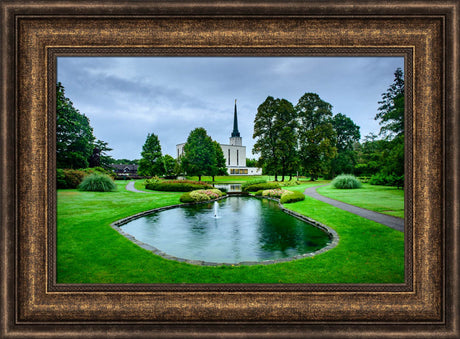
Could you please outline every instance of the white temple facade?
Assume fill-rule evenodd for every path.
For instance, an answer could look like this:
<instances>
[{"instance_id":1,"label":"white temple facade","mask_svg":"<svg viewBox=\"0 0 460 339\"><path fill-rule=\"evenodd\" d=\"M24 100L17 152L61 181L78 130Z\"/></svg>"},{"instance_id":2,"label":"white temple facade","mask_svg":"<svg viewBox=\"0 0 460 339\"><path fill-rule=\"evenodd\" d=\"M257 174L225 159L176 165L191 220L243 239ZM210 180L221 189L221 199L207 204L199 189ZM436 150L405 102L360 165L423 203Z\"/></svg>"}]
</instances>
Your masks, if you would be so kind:
<instances>
[{"instance_id":1,"label":"white temple facade","mask_svg":"<svg viewBox=\"0 0 460 339\"><path fill-rule=\"evenodd\" d=\"M236 101L235 99L234 118L233 131L229 140L229 144L220 144L226 161L227 170L229 175L262 175L262 169L254 167L246 167L246 146L243 146L242 142L242 138L238 130L237 111ZM181 143L176 145L177 158L184 154L184 147L185 143Z\"/></svg>"}]
</instances>

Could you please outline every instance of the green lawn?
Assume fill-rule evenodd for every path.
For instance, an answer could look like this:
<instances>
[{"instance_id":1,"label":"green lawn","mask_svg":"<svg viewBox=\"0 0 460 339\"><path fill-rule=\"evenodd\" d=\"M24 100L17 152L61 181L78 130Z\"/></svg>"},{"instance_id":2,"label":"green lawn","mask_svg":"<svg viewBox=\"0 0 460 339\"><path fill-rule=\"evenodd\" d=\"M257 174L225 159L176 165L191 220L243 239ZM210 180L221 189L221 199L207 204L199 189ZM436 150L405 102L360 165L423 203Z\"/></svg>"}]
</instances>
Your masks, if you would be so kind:
<instances>
[{"instance_id":1,"label":"green lawn","mask_svg":"<svg viewBox=\"0 0 460 339\"><path fill-rule=\"evenodd\" d=\"M318 188L317 192L324 196L363 208L382 213L402 218L404 217L404 190L398 189L396 187L380 186L367 184L363 184L362 188L358 189L336 189L331 185Z\"/></svg>"},{"instance_id":2,"label":"green lawn","mask_svg":"<svg viewBox=\"0 0 460 339\"><path fill-rule=\"evenodd\" d=\"M332 227L338 232L340 239L337 247L318 256L274 265L203 267L164 259L138 247L110 227L111 222L148 209L179 203L179 193L144 194L129 192L124 189L127 182L117 181L118 191L105 193L93 192L81 192L77 190L58 190L57 235L57 283L64 283L402 283L404 279L404 235L400 232L341 210L307 197L305 201L290 204L286 206ZM296 190L303 187L295 186Z\"/></svg>"}]
</instances>

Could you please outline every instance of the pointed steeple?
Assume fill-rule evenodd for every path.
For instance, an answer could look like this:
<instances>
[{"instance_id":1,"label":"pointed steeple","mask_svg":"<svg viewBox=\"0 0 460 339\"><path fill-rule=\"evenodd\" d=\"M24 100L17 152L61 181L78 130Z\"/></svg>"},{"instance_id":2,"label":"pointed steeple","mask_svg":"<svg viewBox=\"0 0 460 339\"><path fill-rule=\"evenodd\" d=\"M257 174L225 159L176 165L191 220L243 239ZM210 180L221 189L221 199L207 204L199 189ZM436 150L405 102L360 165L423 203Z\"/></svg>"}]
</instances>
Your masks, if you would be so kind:
<instances>
[{"instance_id":1,"label":"pointed steeple","mask_svg":"<svg viewBox=\"0 0 460 339\"><path fill-rule=\"evenodd\" d=\"M236 103L237 100L235 98L234 115L233 132L232 131L231 137L240 137L240 134L238 130L237 112L237 108Z\"/></svg>"}]
</instances>

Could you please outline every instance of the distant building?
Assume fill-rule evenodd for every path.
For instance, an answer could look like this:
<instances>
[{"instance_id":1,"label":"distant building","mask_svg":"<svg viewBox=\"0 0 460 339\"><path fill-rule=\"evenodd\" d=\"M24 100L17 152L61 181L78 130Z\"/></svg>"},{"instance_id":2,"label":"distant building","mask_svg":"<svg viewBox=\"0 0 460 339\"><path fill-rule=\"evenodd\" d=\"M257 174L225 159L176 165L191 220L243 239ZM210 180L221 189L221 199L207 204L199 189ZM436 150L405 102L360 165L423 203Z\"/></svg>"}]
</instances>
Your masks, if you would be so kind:
<instances>
[{"instance_id":1,"label":"distant building","mask_svg":"<svg viewBox=\"0 0 460 339\"><path fill-rule=\"evenodd\" d=\"M233 131L229 140L229 144L220 144L226 161L227 170L229 175L261 175L262 173L261 168L251 167L246 167L246 146L242 146L242 138L239 133L238 128L237 112L236 99L235 101L234 114ZM176 149L177 157L178 158L184 154L184 148L185 142L180 144L176 145Z\"/></svg>"},{"instance_id":2,"label":"distant building","mask_svg":"<svg viewBox=\"0 0 460 339\"><path fill-rule=\"evenodd\" d=\"M111 164L111 166L116 174L118 175L116 176L136 176L137 174L138 165L130 164Z\"/></svg>"}]
</instances>

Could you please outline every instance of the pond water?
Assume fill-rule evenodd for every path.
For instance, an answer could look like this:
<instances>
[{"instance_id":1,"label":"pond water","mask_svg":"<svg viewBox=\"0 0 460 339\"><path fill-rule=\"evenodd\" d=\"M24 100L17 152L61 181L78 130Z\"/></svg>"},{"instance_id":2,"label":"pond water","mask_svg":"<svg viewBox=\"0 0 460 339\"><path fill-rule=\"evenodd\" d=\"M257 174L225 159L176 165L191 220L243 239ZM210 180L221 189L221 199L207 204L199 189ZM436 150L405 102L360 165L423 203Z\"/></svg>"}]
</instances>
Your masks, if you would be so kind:
<instances>
[{"instance_id":1,"label":"pond water","mask_svg":"<svg viewBox=\"0 0 460 339\"><path fill-rule=\"evenodd\" d=\"M240 192L243 190L241 189L242 185L240 184L213 184L213 187L219 189L225 189L226 192Z\"/></svg>"},{"instance_id":2,"label":"pond water","mask_svg":"<svg viewBox=\"0 0 460 339\"><path fill-rule=\"evenodd\" d=\"M259 261L280 259L316 251L328 245L331 241L329 235L322 230L283 212L276 201L239 196L226 198L214 203L180 207L153 213L134 220L122 226L123 231L133 236L138 240L154 247L172 256L185 259L222 263L238 263L244 261Z\"/></svg>"}]
</instances>

